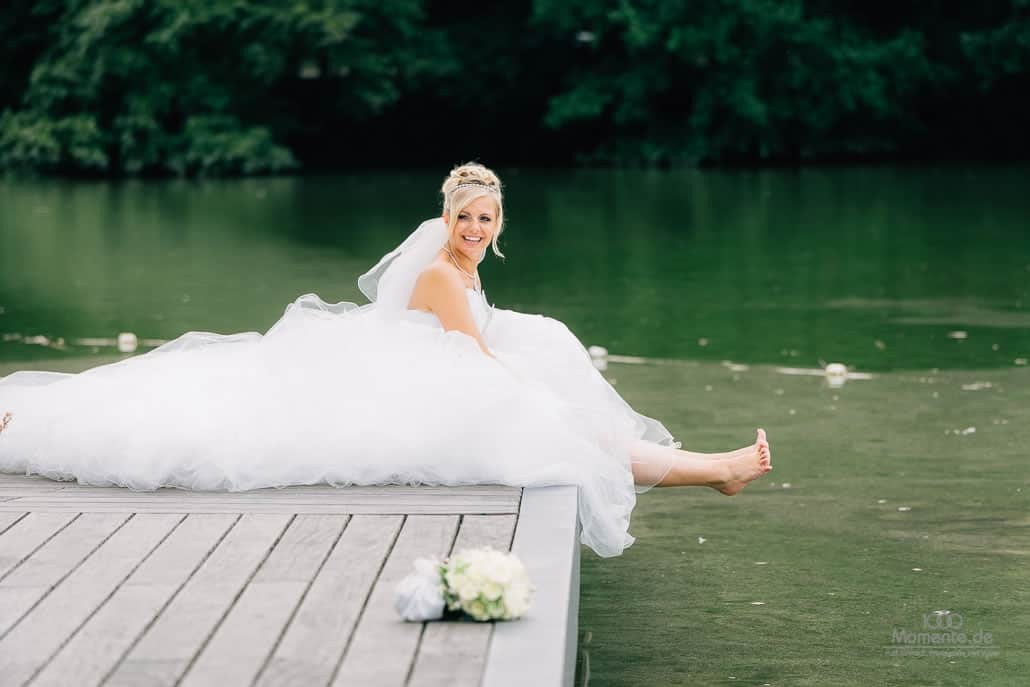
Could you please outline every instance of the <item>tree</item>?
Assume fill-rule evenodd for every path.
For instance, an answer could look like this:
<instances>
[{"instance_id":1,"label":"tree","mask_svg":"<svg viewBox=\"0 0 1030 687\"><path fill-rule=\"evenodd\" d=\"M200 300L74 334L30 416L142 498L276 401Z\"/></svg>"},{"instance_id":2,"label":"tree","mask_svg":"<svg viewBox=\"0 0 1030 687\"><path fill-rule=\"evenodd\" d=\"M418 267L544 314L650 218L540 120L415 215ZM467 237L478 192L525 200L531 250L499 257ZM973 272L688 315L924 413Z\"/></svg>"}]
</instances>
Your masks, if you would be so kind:
<instances>
[{"instance_id":1,"label":"tree","mask_svg":"<svg viewBox=\"0 0 1030 687\"><path fill-rule=\"evenodd\" d=\"M127 174L171 173L182 175L278 172L297 166L296 157L281 139L324 120L322 113L296 105L314 93L325 111L358 119L379 113L398 98L402 66L410 60L410 37L422 14L417 0L315 0L311 2L168 0L50 0L35 4L33 14L51 17L46 46L32 69L19 110L9 109L0 116L0 165L46 171Z\"/></svg>"}]
</instances>

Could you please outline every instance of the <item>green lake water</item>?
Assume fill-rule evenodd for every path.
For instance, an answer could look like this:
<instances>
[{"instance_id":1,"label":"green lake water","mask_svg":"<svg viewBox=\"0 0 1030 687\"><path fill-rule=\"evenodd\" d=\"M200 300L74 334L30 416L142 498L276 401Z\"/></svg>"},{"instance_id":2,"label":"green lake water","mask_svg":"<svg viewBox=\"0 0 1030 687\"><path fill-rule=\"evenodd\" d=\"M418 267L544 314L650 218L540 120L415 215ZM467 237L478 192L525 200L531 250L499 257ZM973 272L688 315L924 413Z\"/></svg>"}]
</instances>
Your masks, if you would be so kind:
<instances>
[{"instance_id":1,"label":"green lake water","mask_svg":"<svg viewBox=\"0 0 1030 687\"><path fill-rule=\"evenodd\" d=\"M644 172L499 170L507 185L505 262L488 259L481 270L489 299L501 307L548 314L565 321L584 342L647 360L641 364L611 364L605 373L637 410L662 419L687 448L714 452L747 444L757 426L767 428L773 447L774 471L733 499L700 489L656 489L640 497L630 530L639 540L621 557L603 560L583 549L578 685L934 685L1025 684L1030 671L1030 454L1018 433L1030 415L1030 168L879 168L801 170ZM315 291L325 299L362 301L354 279L438 207L439 171L289 179L148 183L0 181L0 374L20 367L52 368L110 359L112 348L80 341L132 332L145 339L166 340L191 329L227 332L267 329L297 295ZM970 646L905 655L903 637L949 617L969 638ZM830 361L872 376L832 389L821 376L785 373L819 369Z\"/></svg>"}]
</instances>

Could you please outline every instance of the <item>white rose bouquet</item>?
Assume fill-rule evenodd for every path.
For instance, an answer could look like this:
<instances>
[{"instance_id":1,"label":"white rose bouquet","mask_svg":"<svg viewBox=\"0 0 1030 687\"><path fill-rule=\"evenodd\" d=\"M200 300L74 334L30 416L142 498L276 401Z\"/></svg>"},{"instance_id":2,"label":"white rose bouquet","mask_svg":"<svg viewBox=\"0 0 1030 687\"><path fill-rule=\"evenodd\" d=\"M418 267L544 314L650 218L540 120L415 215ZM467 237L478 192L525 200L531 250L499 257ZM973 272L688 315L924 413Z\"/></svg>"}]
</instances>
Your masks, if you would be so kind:
<instances>
[{"instance_id":1,"label":"white rose bouquet","mask_svg":"<svg viewBox=\"0 0 1030 687\"><path fill-rule=\"evenodd\" d=\"M402 579L396 588L395 608L405 620L420 621L437 619L443 616L444 610L464 612L477 621L508 620L522 617L528 609L532 588L525 567L517 557L510 553L486 547L463 550L442 561L422 558L415 561L416 572Z\"/></svg>"}]
</instances>

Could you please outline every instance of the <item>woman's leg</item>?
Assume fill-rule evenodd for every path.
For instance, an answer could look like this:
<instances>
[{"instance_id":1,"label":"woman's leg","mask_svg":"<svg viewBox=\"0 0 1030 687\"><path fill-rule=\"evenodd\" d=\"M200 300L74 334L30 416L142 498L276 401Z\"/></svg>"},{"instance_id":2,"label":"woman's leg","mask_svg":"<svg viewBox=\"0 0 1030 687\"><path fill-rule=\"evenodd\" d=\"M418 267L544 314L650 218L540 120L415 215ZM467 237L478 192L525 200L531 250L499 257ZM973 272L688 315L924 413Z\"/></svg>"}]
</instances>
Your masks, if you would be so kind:
<instances>
[{"instance_id":1,"label":"woman's leg","mask_svg":"<svg viewBox=\"0 0 1030 687\"><path fill-rule=\"evenodd\" d=\"M758 429L755 444L736 451L714 454L707 454L680 450L645 441L638 441L631 448L632 465L635 483L659 486L708 486L728 495L736 494L749 482L771 470L771 454L764 430Z\"/></svg>"}]
</instances>

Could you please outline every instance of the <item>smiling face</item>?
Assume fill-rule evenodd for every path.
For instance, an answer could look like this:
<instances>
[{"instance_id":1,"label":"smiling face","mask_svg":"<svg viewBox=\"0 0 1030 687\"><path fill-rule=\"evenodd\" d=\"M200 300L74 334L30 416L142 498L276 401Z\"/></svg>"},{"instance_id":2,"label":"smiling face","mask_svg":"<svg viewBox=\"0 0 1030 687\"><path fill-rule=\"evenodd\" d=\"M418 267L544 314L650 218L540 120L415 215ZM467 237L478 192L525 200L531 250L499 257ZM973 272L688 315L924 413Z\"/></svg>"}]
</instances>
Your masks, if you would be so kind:
<instances>
[{"instance_id":1,"label":"smiling face","mask_svg":"<svg viewBox=\"0 0 1030 687\"><path fill-rule=\"evenodd\" d=\"M488 194L474 199L458 212L456 221L449 237L449 243L452 251L465 257L475 266L481 261L496 232L498 208L495 199ZM445 216L445 222L450 223L449 218Z\"/></svg>"}]
</instances>

